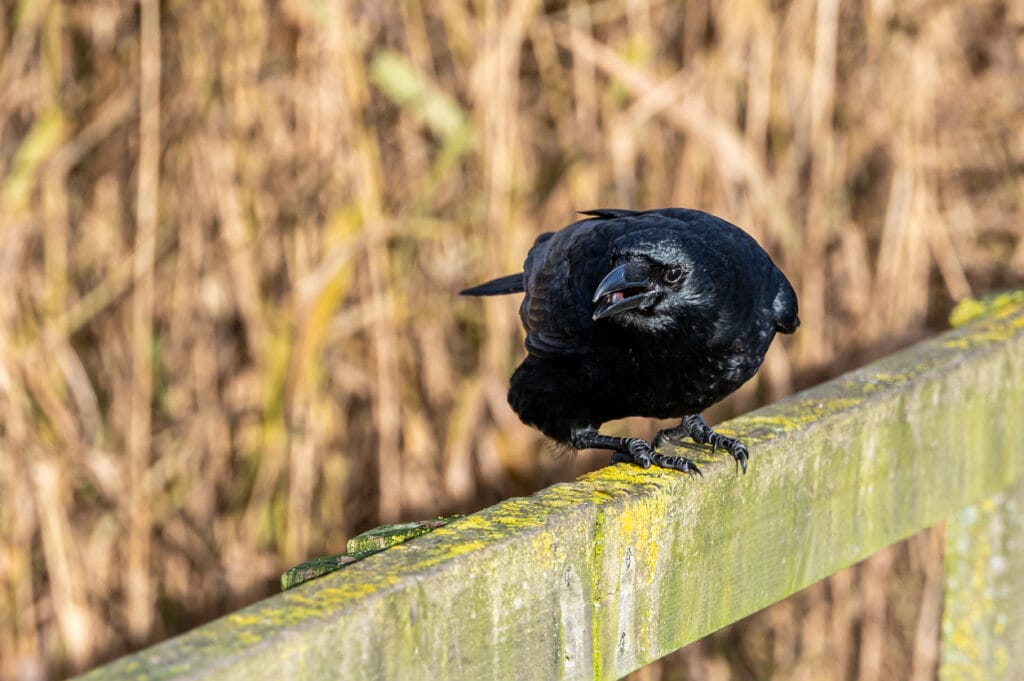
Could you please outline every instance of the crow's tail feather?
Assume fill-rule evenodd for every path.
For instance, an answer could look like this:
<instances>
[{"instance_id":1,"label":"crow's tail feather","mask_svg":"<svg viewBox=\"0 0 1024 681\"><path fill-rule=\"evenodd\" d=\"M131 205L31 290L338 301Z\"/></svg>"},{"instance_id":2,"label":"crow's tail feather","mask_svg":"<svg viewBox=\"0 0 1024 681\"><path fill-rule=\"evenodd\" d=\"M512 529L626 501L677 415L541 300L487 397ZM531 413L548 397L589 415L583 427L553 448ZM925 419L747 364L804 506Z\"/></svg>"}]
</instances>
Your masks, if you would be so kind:
<instances>
[{"instance_id":1,"label":"crow's tail feather","mask_svg":"<svg viewBox=\"0 0 1024 681\"><path fill-rule=\"evenodd\" d=\"M517 273L497 278L477 286L460 291L460 295L477 296L487 296L519 293L524 291L524 273Z\"/></svg>"},{"instance_id":2,"label":"crow's tail feather","mask_svg":"<svg viewBox=\"0 0 1024 681\"><path fill-rule=\"evenodd\" d=\"M579 214L585 215L600 219L611 219L631 216L632 215L637 215L639 211L624 209L593 209L589 210L576 211Z\"/></svg>"}]
</instances>

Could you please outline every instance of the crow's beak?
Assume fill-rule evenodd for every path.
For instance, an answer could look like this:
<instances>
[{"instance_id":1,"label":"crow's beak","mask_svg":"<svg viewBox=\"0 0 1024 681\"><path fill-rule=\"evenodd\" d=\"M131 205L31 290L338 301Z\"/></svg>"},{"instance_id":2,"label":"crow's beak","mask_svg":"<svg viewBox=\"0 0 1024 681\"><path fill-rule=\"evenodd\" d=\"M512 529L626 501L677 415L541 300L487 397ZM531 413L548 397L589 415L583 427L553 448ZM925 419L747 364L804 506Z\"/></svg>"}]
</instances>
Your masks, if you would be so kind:
<instances>
[{"instance_id":1,"label":"crow's beak","mask_svg":"<svg viewBox=\"0 0 1024 681\"><path fill-rule=\"evenodd\" d=\"M643 306L651 300L652 284L646 275L645 268L640 263L628 262L611 270L598 285L591 302L596 303L592 318L596 320L628 310Z\"/></svg>"}]
</instances>

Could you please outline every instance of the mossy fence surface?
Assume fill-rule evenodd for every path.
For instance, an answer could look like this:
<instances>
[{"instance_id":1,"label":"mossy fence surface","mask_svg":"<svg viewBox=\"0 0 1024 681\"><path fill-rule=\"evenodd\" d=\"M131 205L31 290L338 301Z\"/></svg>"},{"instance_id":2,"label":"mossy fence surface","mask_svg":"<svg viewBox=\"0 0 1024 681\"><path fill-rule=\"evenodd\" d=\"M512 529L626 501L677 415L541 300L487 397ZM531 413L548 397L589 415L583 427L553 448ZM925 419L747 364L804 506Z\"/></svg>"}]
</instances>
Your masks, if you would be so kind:
<instances>
[{"instance_id":1,"label":"mossy fence surface","mask_svg":"<svg viewBox=\"0 0 1024 681\"><path fill-rule=\"evenodd\" d=\"M610 467L524 498L513 498L84 675L84 679L492 679L614 679L768 605L923 528L946 522L946 591L940 676L944 679L1024 679L1024 415L1024 302L1012 295L961 327L724 425L720 430L745 439L753 453L749 472L741 476L731 461L698 452L705 478L626 465Z\"/></svg>"}]
</instances>

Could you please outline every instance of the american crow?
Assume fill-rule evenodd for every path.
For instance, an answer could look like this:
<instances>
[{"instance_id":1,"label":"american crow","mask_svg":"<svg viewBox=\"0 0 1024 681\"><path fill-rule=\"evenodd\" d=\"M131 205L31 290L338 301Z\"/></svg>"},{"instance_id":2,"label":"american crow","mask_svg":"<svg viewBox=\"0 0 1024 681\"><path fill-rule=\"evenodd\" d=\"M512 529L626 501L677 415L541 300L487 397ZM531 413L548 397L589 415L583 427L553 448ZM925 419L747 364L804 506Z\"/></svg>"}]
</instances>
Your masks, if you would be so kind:
<instances>
[{"instance_id":1,"label":"american crow","mask_svg":"<svg viewBox=\"0 0 1024 681\"><path fill-rule=\"evenodd\" d=\"M742 230L718 217L696 210L670 208L646 211L604 209L583 212L588 218L539 236L527 256L522 273L505 276L460 292L465 295L482 296L526 292L520 310L528 355L512 375L507 399L522 420L557 441L578 449L595 448L613 450L612 463L632 462L646 468L652 465L700 474L693 460L657 453L660 443L687 435L697 442L727 449L745 471L749 454L743 443L712 431L699 413L734 391L756 373L776 332L791 333L799 326L795 290L757 242ZM638 438L606 436L597 431L602 422L629 416L682 417L681 425L658 432L652 444Z\"/></svg>"}]
</instances>

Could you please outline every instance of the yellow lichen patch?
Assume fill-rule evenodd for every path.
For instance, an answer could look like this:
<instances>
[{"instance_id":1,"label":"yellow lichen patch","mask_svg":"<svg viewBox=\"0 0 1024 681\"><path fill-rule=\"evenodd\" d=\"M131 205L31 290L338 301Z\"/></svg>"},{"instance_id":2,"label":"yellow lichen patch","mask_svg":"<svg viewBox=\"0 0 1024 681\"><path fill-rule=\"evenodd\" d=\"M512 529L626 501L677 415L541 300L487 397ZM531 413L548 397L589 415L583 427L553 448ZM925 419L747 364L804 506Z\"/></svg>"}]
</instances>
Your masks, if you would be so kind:
<instances>
[{"instance_id":1,"label":"yellow lichen patch","mask_svg":"<svg viewBox=\"0 0 1024 681\"><path fill-rule=\"evenodd\" d=\"M396 575L375 573L373 581L360 581L353 577L356 571L334 572L316 584L326 584L316 591L317 598L320 599L320 605L324 605L328 602L338 606L350 601L371 596L394 584L400 578Z\"/></svg>"},{"instance_id":2,"label":"yellow lichen patch","mask_svg":"<svg viewBox=\"0 0 1024 681\"><path fill-rule=\"evenodd\" d=\"M1024 304L1024 291L1009 291L979 298L969 298L959 301L950 315L949 320L952 327L959 327L984 317L994 317L1001 318L1016 313Z\"/></svg>"},{"instance_id":3,"label":"yellow lichen patch","mask_svg":"<svg viewBox=\"0 0 1024 681\"><path fill-rule=\"evenodd\" d=\"M456 537L454 539L432 547L429 552L399 566L403 573L423 570L440 564L452 559L486 548L491 543L479 538L472 539Z\"/></svg>"},{"instance_id":4,"label":"yellow lichen patch","mask_svg":"<svg viewBox=\"0 0 1024 681\"><path fill-rule=\"evenodd\" d=\"M877 372L858 382L861 390L866 394L872 393L880 389L889 388L893 386L904 382L912 378L914 374L910 371L897 373L883 372Z\"/></svg>"},{"instance_id":5,"label":"yellow lichen patch","mask_svg":"<svg viewBox=\"0 0 1024 681\"><path fill-rule=\"evenodd\" d=\"M947 348L961 350L968 350L995 343L1005 342L1016 336L1024 327L1024 315L1020 315L1009 320L990 318L978 324L978 328L972 333L963 336L947 339L942 345Z\"/></svg>"},{"instance_id":6,"label":"yellow lichen patch","mask_svg":"<svg viewBox=\"0 0 1024 681\"><path fill-rule=\"evenodd\" d=\"M244 627L248 627L258 625L264 618L260 615L243 611L229 615L227 618L233 626Z\"/></svg>"},{"instance_id":7,"label":"yellow lichen patch","mask_svg":"<svg viewBox=\"0 0 1024 681\"><path fill-rule=\"evenodd\" d=\"M1015 614L1019 611L1021 580L1017 577L1021 558L1015 548L1024 529L1024 522L1019 522L1018 499L1024 499L1024 486L1019 481L1009 488L959 512L946 525L946 594L943 617L942 678L1020 678L1020 666L1010 669L1017 661L1011 654L1016 651L1017 632L1012 629L1020 624Z\"/></svg>"},{"instance_id":8,"label":"yellow lichen patch","mask_svg":"<svg viewBox=\"0 0 1024 681\"><path fill-rule=\"evenodd\" d=\"M864 401L861 397L838 397L822 398L824 399L802 399L787 405L787 410L769 414L757 413L737 419L718 430L724 434L742 431L746 432L763 430L775 435L801 430L832 415L856 407Z\"/></svg>"},{"instance_id":9,"label":"yellow lichen patch","mask_svg":"<svg viewBox=\"0 0 1024 681\"><path fill-rule=\"evenodd\" d=\"M252 646L257 644L264 639L250 630L240 630L237 633L236 643L242 646Z\"/></svg>"},{"instance_id":10,"label":"yellow lichen patch","mask_svg":"<svg viewBox=\"0 0 1024 681\"><path fill-rule=\"evenodd\" d=\"M603 483L613 482L621 484L625 487L650 478L655 471L645 470L637 466L625 465L610 465L602 468L581 478L583 480L599 477Z\"/></svg>"},{"instance_id":11,"label":"yellow lichen patch","mask_svg":"<svg viewBox=\"0 0 1024 681\"><path fill-rule=\"evenodd\" d=\"M968 299L960 302L950 316L951 325L958 327L973 323L975 328L965 335L949 339L944 343L944 347L955 349L968 349L992 343L1005 341L1017 335L1024 327L1024 291L1013 291L981 299Z\"/></svg>"},{"instance_id":12,"label":"yellow lichen patch","mask_svg":"<svg viewBox=\"0 0 1024 681\"><path fill-rule=\"evenodd\" d=\"M258 641L262 636L260 632L292 625L321 616L333 609L358 600L376 592L381 584L374 586L364 582L350 588L325 588L318 591L315 597L305 597L294 591L289 593L284 602L265 602L248 609L227 616L226 619L239 641L244 635ZM393 581L384 577L383 582Z\"/></svg>"}]
</instances>

